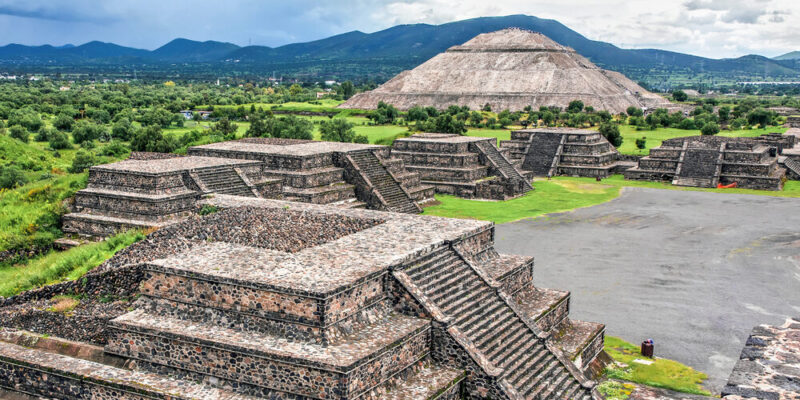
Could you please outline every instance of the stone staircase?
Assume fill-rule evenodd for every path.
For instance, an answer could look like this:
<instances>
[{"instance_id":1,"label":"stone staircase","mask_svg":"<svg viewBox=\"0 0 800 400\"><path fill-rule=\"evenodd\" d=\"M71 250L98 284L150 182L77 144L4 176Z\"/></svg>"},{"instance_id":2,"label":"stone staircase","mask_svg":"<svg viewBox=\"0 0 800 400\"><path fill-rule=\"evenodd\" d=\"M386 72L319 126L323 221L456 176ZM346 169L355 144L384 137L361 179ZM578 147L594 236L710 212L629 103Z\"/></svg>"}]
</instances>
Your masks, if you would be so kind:
<instances>
[{"instance_id":1,"label":"stone staircase","mask_svg":"<svg viewBox=\"0 0 800 400\"><path fill-rule=\"evenodd\" d=\"M512 131L511 140L501 142L501 148L510 150L510 162L519 164L524 171L531 171L538 176L571 176L606 177L620 169L626 168L627 164L618 161L618 152L599 132L593 131L563 128L540 128L526 130Z\"/></svg>"},{"instance_id":2,"label":"stone staircase","mask_svg":"<svg viewBox=\"0 0 800 400\"><path fill-rule=\"evenodd\" d=\"M468 339L468 346L477 358L486 358L492 367L501 371L500 378L506 382L514 393L506 393L510 398L531 399L591 399L592 395L562 362L545 344L503 297L471 266L455 251L447 246L442 246L432 252L419 262L401 271L394 272L399 281L413 285L412 292L420 293L439 311L446 324Z\"/></svg>"},{"instance_id":3,"label":"stone staircase","mask_svg":"<svg viewBox=\"0 0 800 400\"><path fill-rule=\"evenodd\" d=\"M778 165L778 157L770 154L771 147L751 138L729 138L713 136L700 136L696 137L677 138L665 140L660 147L651 149L649 155L640 159L636 167L624 171L625 179L665 181L675 185L712 188L720 184L725 185L735 183L741 188L768 190L781 190L782 180L786 171Z\"/></svg>"},{"instance_id":4,"label":"stone staircase","mask_svg":"<svg viewBox=\"0 0 800 400\"><path fill-rule=\"evenodd\" d=\"M475 142L476 148L485 156L492 166L504 176L504 178L517 181L532 191L533 188L529 181L517 169L508 159L508 158L499 151L497 147L488 142Z\"/></svg>"},{"instance_id":5,"label":"stone staircase","mask_svg":"<svg viewBox=\"0 0 800 400\"><path fill-rule=\"evenodd\" d=\"M800 178L800 162L799 162L793 158L787 156L784 160L783 165L796 176Z\"/></svg>"},{"instance_id":6,"label":"stone staircase","mask_svg":"<svg viewBox=\"0 0 800 400\"><path fill-rule=\"evenodd\" d=\"M379 194L385 203L384 207L390 211L405 213L418 213L422 211L415 201L410 195L392 175L371 150L347 153L357 169L361 171L372 186Z\"/></svg>"},{"instance_id":7,"label":"stone staircase","mask_svg":"<svg viewBox=\"0 0 800 400\"><path fill-rule=\"evenodd\" d=\"M201 180L209 192L221 194L234 195L248 197L258 197L257 193L249 186L234 168L224 168L204 169L196 171L196 174Z\"/></svg>"}]
</instances>

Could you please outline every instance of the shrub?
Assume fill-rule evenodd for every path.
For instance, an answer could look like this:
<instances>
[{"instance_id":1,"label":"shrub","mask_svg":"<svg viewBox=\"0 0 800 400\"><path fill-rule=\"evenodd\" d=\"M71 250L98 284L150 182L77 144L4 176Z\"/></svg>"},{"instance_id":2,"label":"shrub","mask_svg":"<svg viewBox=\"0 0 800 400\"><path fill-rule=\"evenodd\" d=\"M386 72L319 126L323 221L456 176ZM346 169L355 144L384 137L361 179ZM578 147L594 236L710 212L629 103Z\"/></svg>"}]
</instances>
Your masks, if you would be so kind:
<instances>
[{"instance_id":1,"label":"shrub","mask_svg":"<svg viewBox=\"0 0 800 400\"><path fill-rule=\"evenodd\" d=\"M646 137L641 137L643 138L637 138L635 141L636 147L641 150L645 149L646 147Z\"/></svg>"},{"instance_id":2,"label":"shrub","mask_svg":"<svg viewBox=\"0 0 800 400\"><path fill-rule=\"evenodd\" d=\"M720 132L720 128L718 124L714 122L707 122L701 129L702 136L703 135L714 135Z\"/></svg>"},{"instance_id":3,"label":"shrub","mask_svg":"<svg viewBox=\"0 0 800 400\"><path fill-rule=\"evenodd\" d=\"M19 168L15 166L0 166L0 188L7 189L11 189L20 186L25 185L28 181L27 179Z\"/></svg>"},{"instance_id":4,"label":"shrub","mask_svg":"<svg viewBox=\"0 0 800 400\"><path fill-rule=\"evenodd\" d=\"M45 142L49 141L49 138L53 130L52 128L42 127L36 134L34 138L35 142Z\"/></svg>"},{"instance_id":5,"label":"shrub","mask_svg":"<svg viewBox=\"0 0 800 400\"><path fill-rule=\"evenodd\" d=\"M322 140L338 142L352 142L355 137L355 132L353 129L353 124L342 118L336 118L329 121L322 121L319 128L320 130Z\"/></svg>"},{"instance_id":6,"label":"shrub","mask_svg":"<svg viewBox=\"0 0 800 400\"><path fill-rule=\"evenodd\" d=\"M618 147L622 145L623 139L620 133L618 125L613 123L603 123L599 126L598 130L613 146Z\"/></svg>"},{"instance_id":7,"label":"shrub","mask_svg":"<svg viewBox=\"0 0 800 400\"><path fill-rule=\"evenodd\" d=\"M696 127L695 122L691 119L687 118L683 120L678 124L677 128L684 130L692 130L696 129Z\"/></svg>"},{"instance_id":8,"label":"shrub","mask_svg":"<svg viewBox=\"0 0 800 400\"><path fill-rule=\"evenodd\" d=\"M26 143L29 142L30 137L29 133L26 128L20 125L14 125L9 128L9 136L19 140Z\"/></svg>"},{"instance_id":9,"label":"shrub","mask_svg":"<svg viewBox=\"0 0 800 400\"><path fill-rule=\"evenodd\" d=\"M53 132L50 136L48 140L50 148L57 150L66 149L70 149L72 146L69 141L69 138L67 134L63 132Z\"/></svg>"},{"instance_id":10,"label":"shrub","mask_svg":"<svg viewBox=\"0 0 800 400\"><path fill-rule=\"evenodd\" d=\"M643 111L640 107L631 106L626 109L627 114L632 117L639 117L643 116Z\"/></svg>"},{"instance_id":11,"label":"shrub","mask_svg":"<svg viewBox=\"0 0 800 400\"><path fill-rule=\"evenodd\" d=\"M688 95L684 92L681 90L677 90L672 93L672 96L675 101L682 102L687 100L688 99Z\"/></svg>"},{"instance_id":12,"label":"shrub","mask_svg":"<svg viewBox=\"0 0 800 400\"><path fill-rule=\"evenodd\" d=\"M121 118L113 125L111 133L111 138L115 139L124 140L130 140L134 132L134 128L131 123L127 118Z\"/></svg>"},{"instance_id":13,"label":"shrub","mask_svg":"<svg viewBox=\"0 0 800 400\"><path fill-rule=\"evenodd\" d=\"M54 119L53 123L53 127L59 130L64 131L70 131L72 128L74 123L74 119L69 116L64 114L60 114Z\"/></svg>"},{"instance_id":14,"label":"shrub","mask_svg":"<svg viewBox=\"0 0 800 400\"><path fill-rule=\"evenodd\" d=\"M83 150L79 150L73 160L72 165L67 169L71 173L79 173L83 172L96 163L96 159L93 153L88 151Z\"/></svg>"},{"instance_id":15,"label":"shrub","mask_svg":"<svg viewBox=\"0 0 800 400\"><path fill-rule=\"evenodd\" d=\"M584 107L584 103L580 100L574 100L569 103L569 104L567 108L568 112L573 113L575 113L583 111Z\"/></svg>"},{"instance_id":16,"label":"shrub","mask_svg":"<svg viewBox=\"0 0 800 400\"><path fill-rule=\"evenodd\" d=\"M78 122L75 126L72 133L74 142L78 144L85 142L96 140L108 140L109 135L105 127L100 125L83 120Z\"/></svg>"},{"instance_id":17,"label":"shrub","mask_svg":"<svg viewBox=\"0 0 800 400\"><path fill-rule=\"evenodd\" d=\"M131 143L131 148L133 151L156 152L168 153L174 151L178 146L177 140L170 136L164 136L161 131L161 127L157 125L150 125L137 131L133 136Z\"/></svg>"},{"instance_id":18,"label":"shrub","mask_svg":"<svg viewBox=\"0 0 800 400\"><path fill-rule=\"evenodd\" d=\"M101 149L99 154L103 156L109 156L118 157L123 155L129 152L129 148L125 144L120 141L114 141L105 146Z\"/></svg>"}]
</instances>

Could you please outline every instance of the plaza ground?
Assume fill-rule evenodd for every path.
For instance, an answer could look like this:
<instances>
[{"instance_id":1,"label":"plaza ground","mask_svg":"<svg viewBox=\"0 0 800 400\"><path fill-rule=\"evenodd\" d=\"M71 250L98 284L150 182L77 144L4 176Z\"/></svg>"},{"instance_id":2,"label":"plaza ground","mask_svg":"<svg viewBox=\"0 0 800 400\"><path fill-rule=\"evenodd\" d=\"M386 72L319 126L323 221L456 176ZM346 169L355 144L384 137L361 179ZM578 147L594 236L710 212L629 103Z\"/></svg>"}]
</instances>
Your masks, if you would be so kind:
<instances>
[{"instance_id":1,"label":"plaza ground","mask_svg":"<svg viewBox=\"0 0 800 400\"><path fill-rule=\"evenodd\" d=\"M627 187L616 200L595 206L497 226L496 248L501 252L536 256L535 281L536 286L563 288L572 292L571 315L578 319L602 321L607 325L607 333L635 343L651 337L656 343L656 355L682 362L710 375L707 388L717 394L726 381L752 327L761 324L782 324L787 317L800 314L800 219L797 215L800 199L737 194L666 190Z\"/></svg>"}]
</instances>

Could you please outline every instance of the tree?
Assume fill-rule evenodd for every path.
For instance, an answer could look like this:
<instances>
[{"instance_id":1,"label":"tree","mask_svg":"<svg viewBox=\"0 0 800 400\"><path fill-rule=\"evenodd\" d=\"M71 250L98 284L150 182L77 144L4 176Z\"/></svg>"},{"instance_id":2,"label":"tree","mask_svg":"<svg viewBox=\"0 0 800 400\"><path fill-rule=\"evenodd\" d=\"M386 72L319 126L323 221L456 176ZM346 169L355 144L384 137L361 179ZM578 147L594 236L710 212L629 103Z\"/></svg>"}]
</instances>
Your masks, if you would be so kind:
<instances>
[{"instance_id":1,"label":"tree","mask_svg":"<svg viewBox=\"0 0 800 400\"><path fill-rule=\"evenodd\" d=\"M426 121L429 116L425 109L419 106L414 106L409 109L407 113L407 118L406 116L407 121Z\"/></svg>"},{"instance_id":2,"label":"tree","mask_svg":"<svg viewBox=\"0 0 800 400\"><path fill-rule=\"evenodd\" d=\"M635 117L639 117L643 116L643 111L641 108L634 106L629 106L626 110L627 114L632 117L637 116Z\"/></svg>"},{"instance_id":3,"label":"tree","mask_svg":"<svg viewBox=\"0 0 800 400\"><path fill-rule=\"evenodd\" d=\"M216 123L212 125L211 130L214 133L219 134L226 138L233 138L233 137L238 129L238 125L231 122L226 116Z\"/></svg>"},{"instance_id":4,"label":"tree","mask_svg":"<svg viewBox=\"0 0 800 400\"><path fill-rule=\"evenodd\" d=\"M154 152L168 153L174 151L178 145L175 139L170 136L164 136L161 131L160 127L156 125L152 125L138 130L133 136L130 146L133 151Z\"/></svg>"},{"instance_id":5,"label":"tree","mask_svg":"<svg viewBox=\"0 0 800 400\"><path fill-rule=\"evenodd\" d=\"M380 125L385 124L389 124L393 123L395 119L399 116L399 111L392 105L380 101L376 109L368 114L368 118L374 121L375 123Z\"/></svg>"},{"instance_id":6,"label":"tree","mask_svg":"<svg viewBox=\"0 0 800 400\"><path fill-rule=\"evenodd\" d=\"M643 138L637 138L635 141L636 147L641 150L644 150L646 147L646 137L641 137Z\"/></svg>"},{"instance_id":7,"label":"tree","mask_svg":"<svg viewBox=\"0 0 800 400\"><path fill-rule=\"evenodd\" d=\"M276 132L273 132L271 136L285 138L294 139L309 140L313 139L313 124L307 119L298 117L290 114L288 117L280 118L277 125L280 131Z\"/></svg>"},{"instance_id":8,"label":"tree","mask_svg":"<svg viewBox=\"0 0 800 400\"><path fill-rule=\"evenodd\" d=\"M170 112L163 108L156 107L146 112L141 118L141 122L143 126L157 125L164 128L169 127L173 120L173 116Z\"/></svg>"},{"instance_id":9,"label":"tree","mask_svg":"<svg viewBox=\"0 0 800 400\"><path fill-rule=\"evenodd\" d=\"M584 108L584 103L580 100L574 100L569 103L567 110L571 113L576 113L581 112Z\"/></svg>"},{"instance_id":10,"label":"tree","mask_svg":"<svg viewBox=\"0 0 800 400\"><path fill-rule=\"evenodd\" d=\"M113 125L111 133L111 137L114 139L123 140L130 140L132 135L134 131L134 128L130 121L126 118L122 118Z\"/></svg>"},{"instance_id":11,"label":"tree","mask_svg":"<svg viewBox=\"0 0 800 400\"><path fill-rule=\"evenodd\" d=\"M15 125L8 128L9 136L25 143L28 143L30 139L30 135L26 128L20 125Z\"/></svg>"},{"instance_id":12,"label":"tree","mask_svg":"<svg viewBox=\"0 0 800 400\"><path fill-rule=\"evenodd\" d=\"M672 96L675 101L682 102L688 100L688 96L684 91L680 90L677 90L672 93Z\"/></svg>"},{"instance_id":13,"label":"tree","mask_svg":"<svg viewBox=\"0 0 800 400\"><path fill-rule=\"evenodd\" d=\"M88 141L97 140L107 140L109 136L105 127L85 120L80 120L75 126L72 133L73 139L76 144L80 144Z\"/></svg>"},{"instance_id":14,"label":"tree","mask_svg":"<svg viewBox=\"0 0 800 400\"><path fill-rule=\"evenodd\" d=\"M730 107L726 106L721 106L718 111L719 119L721 122L725 122L729 120L730 116L730 111L731 113Z\"/></svg>"},{"instance_id":15,"label":"tree","mask_svg":"<svg viewBox=\"0 0 800 400\"><path fill-rule=\"evenodd\" d=\"M63 132L57 131L50 134L48 142L50 148L57 150L68 149L72 148L72 145L70 144L68 135Z\"/></svg>"},{"instance_id":16,"label":"tree","mask_svg":"<svg viewBox=\"0 0 800 400\"><path fill-rule=\"evenodd\" d=\"M720 128L718 124L714 122L707 122L701 129L701 134L704 135L714 135L720 132Z\"/></svg>"},{"instance_id":17,"label":"tree","mask_svg":"<svg viewBox=\"0 0 800 400\"><path fill-rule=\"evenodd\" d=\"M352 142L355 138L355 132L353 129L353 124L342 118L335 118L328 121L321 121L320 128L321 138L326 141L343 142Z\"/></svg>"},{"instance_id":18,"label":"tree","mask_svg":"<svg viewBox=\"0 0 800 400\"><path fill-rule=\"evenodd\" d=\"M264 137L269 135L268 127L264 119L260 115L254 114L250 121L250 126L246 132L246 136L251 137Z\"/></svg>"},{"instance_id":19,"label":"tree","mask_svg":"<svg viewBox=\"0 0 800 400\"><path fill-rule=\"evenodd\" d=\"M694 120L687 118L683 120L677 125L678 129L687 130L692 130L697 129Z\"/></svg>"},{"instance_id":20,"label":"tree","mask_svg":"<svg viewBox=\"0 0 800 400\"><path fill-rule=\"evenodd\" d=\"M14 166L0 166L0 188L5 189L12 189L18 186L21 186L27 183L27 179L23 173L18 167Z\"/></svg>"},{"instance_id":21,"label":"tree","mask_svg":"<svg viewBox=\"0 0 800 400\"><path fill-rule=\"evenodd\" d=\"M353 96L355 92L355 88L352 82L348 80L348 81L343 82L341 85L342 96L344 100L348 100L349 99Z\"/></svg>"},{"instance_id":22,"label":"tree","mask_svg":"<svg viewBox=\"0 0 800 400\"><path fill-rule=\"evenodd\" d=\"M60 114L53 120L53 127L59 130L64 131L71 131L74 121L72 117L64 114Z\"/></svg>"},{"instance_id":23,"label":"tree","mask_svg":"<svg viewBox=\"0 0 800 400\"><path fill-rule=\"evenodd\" d=\"M483 106L482 111L487 112L491 112L492 110L491 105L488 103L487 103Z\"/></svg>"},{"instance_id":24,"label":"tree","mask_svg":"<svg viewBox=\"0 0 800 400\"><path fill-rule=\"evenodd\" d=\"M71 165L67 170L71 173L79 173L83 172L92 166L96 164L96 159L93 153L89 151L87 151L80 149L76 154Z\"/></svg>"},{"instance_id":25,"label":"tree","mask_svg":"<svg viewBox=\"0 0 800 400\"><path fill-rule=\"evenodd\" d=\"M758 124L762 128L766 127L770 123L773 118L772 113L763 108L760 107L753 110L747 114L747 121L749 125L754 125Z\"/></svg>"},{"instance_id":26,"label":"tree","mask_svg":"<svg viewBox=\"0 0 800 400\"><path fill-rule=\"evenodd\" d=\"M303 92L303 87L296 83L292 85L291 85L289 89L289 92L291 96L296 96Z\"/></svg>"},{"instance_id":27,"label":"tree","mask_svg":"<svg viewBox=\"0 0 800 400\"><path fill-rule=\"evenodd\" d=\"M617 148L621 146L623 139L620 133L618 125L613 123L603 123L599 126L598 130L611 144Z\"/></svg>"}]
</instances>

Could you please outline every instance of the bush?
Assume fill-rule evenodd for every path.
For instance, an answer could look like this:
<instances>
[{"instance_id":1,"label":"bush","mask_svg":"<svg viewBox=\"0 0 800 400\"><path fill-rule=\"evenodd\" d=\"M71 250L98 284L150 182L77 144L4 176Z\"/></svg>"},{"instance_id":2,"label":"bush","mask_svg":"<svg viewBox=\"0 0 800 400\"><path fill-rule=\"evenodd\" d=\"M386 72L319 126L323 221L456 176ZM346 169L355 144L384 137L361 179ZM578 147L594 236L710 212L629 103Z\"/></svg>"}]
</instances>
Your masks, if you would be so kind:
<instances>
[{"instance_id":1,"label":"bush","mask_svg":"<svg viewBox=\"0 0 800 400\"><path fill-rule=\"evenodd\" d=\"M7 189L11 189L20 186L25 185L28 181L21 170L15 166L0 166L0 188Z\"/></svg>"},{"instance_id":2,"label":"bush","mask_svg":"<svg viewBox=\"0 0 800 400\"><path fill-rule=\"evenodd\" d=\"M109 139L109 135L105 127L97 124L82 120L77 123L74 128L72 133L74 142L78 144L85 142L96 140L102 140L104 141Z\"/></svg>"},{"instance_id":3,"label":"bush","mask_svg":"<svg viewBox=\"0 0 800 400\"><path fill-rule=\"evenodd\" d=\"M672 96L675 101L682 102L687 100L688 99L688 95L684 92L681 90L677 90L672 93Z\"/></svg>"},{"instance_id":4,"label":"bush","mask_svg":"<svg viewBox=\"0 0 800 400\"><path fill-rule=\"evenodd\" d=\"M70 149L72 146L69 141L69 137L66 133L58 131L59 132L54 132L50 134L48 140L50 148L57 150L66 149Z\"/></svg>"},{"instance_id":5,"label":"bush","mask_svg":"<svg viewBox=\"0 0 800 400\"><path fill-rule=\"evenodd\" d=\"M337 118L327 121L322 121L319 128L320 130L322 140L337 142L353 142L355 136L355 132L353 129L353 124L342 118Z\"/></svg>"},{"instance_id":6,"label":"bush","mask_svg":"<svg viewBox=\"0 0 800 400\"><path fill-rule=\"evenodd\" d=\"M154 152L168 153L174 151L178 146L177 140L169 136L163 136L160 125L150 125L137 131L133 136L131 143L131 148L133 151Z\"/></svg>"},{"instance_id":7,"label":"bush","mask_svg":"<svg viewBox=\"0 0 800 400\"><path fill-rule=\"evenodd\" d=\"M578 100L574 100L569 103L569 104L567 108L568 112L573 113L575 113L583 111L584 107L584 103L582 101Z\"/></svg>"},{"instance_id":8,"label":"bush","mask_svg":"<svg viewBox=\"0 0 800 400\"><path fill-rule=\"evenodd\" d=\"M130 140L133 134L134 128L131 123L127 118L121 118L113 125L111 133L111 138L115 139L124 140Z\"/></svg>"},{"instance_id":9,"label":"bush","mask_svg":"<svg viewBox=\"0 0 800 400\"><path fill-rule=\"evenodd\" d=\"M622 145L623 139L620 133L618 125L613 123L603 123L599 126L598 130L613 146L618 147Z\"/></svg>"},{"instance_id":10,"label":"bush","mask_svg":"<svg viewBox=\"0 0 800 400\"><path fill-rule=\"evenodd\" d=\"M45 142L49 141L49 138L52 133L53 129L52 128L42 127L36 134L33 139L37 142Z\"/></svg>"},{"instance_id":11,"label":"bush","mask_svg":"<svg viewBox=\"0 0 800 400\"><path fill-rule=\"evenodd\" d=\"M96 164L96 159L95 155L91 152L83 150L79 150L73 160L72 165L67 169L71 173L79 173L83 172L92 166Z\"/></svg>"},{"instance_id":12,"label":"bush","mask_svg":"<svg viewBox=\"0 0 800 400\"><path fill-rule=\"evenodd\" d=\"M627 114L632 117L639 117L643 116L643 111L640 107L631 106L626 109Z\"/></svg>"},{"instance_id":13,"label":"bush","mask_svg":"<svg viewBox=\"0 0 800 400\"><path fill-rule=\"evenodd\" d=\"M100 150L99 154L103 156L109 156L118 157L123 155L129 152L129 148L125 144L120 141L113 141L105 146Z\"/></svg>"},{"instance_id":14,"label":"bush","mask_svg":"<svg viewBox=\"0 0 800 400\"><path fill-rule=\"evenodd\" d=\"M637 138L635 141L636 147L641 150L645 149L646 147L646 137L641 137L643 138Z\"/></svg>"},{"instance_id":15,"label":"bush","mask_svg":"<svg viewBox=\"0 0 800 400\"><path fill-rule=\"evenodd\" d=\"M399 116L399 111L393 106L382 101L378 103L377 109L369 113L367 117L371 120L376 124L389 124L393 123L395 119Z\"/></svg>"},{"instance_id":16,"label":"bush","mask_svg":"<svg viewBox=\"0 0 800 400\"><path fill-rule=\"evenodd\" d=\"M53 123L53 127L59 130L64 131L70 131L72 128L74 123L74 119L69 116L64 114L60 114L54 119Z\"/></svg>"},{"instance_id":17,"label":"bush","mask_svg":"<svg viewBox=\"0 0 800 400\"><path fill-rule=\"evenodd\" d=\"M20 125L14 125L9 128L9 136L25 143L28 143L30 139L29 133L26 128Z\"/></svg>"},{"instance_id":18,"label":"bush","mask_svg":"<svg viewBox=\"0 0 800 400\"><path fill-rule=\"evenodd\" d=\"M683 120L678 124L677 128L684 130L692 130L696 129L696 127L695 122L691 119L687 118Z\"/></svg>"},{"instance_id":19,"label":"bush","mask_svg":"<svg viewBox=\"0 0 800 400\"><path fill-rule=\"evenodd\" d=\"M718 124L714 122L707 122L701 129L702 136L703 135L714 135L720 132L720 128Z\"/></svg>"}]
</instances>

